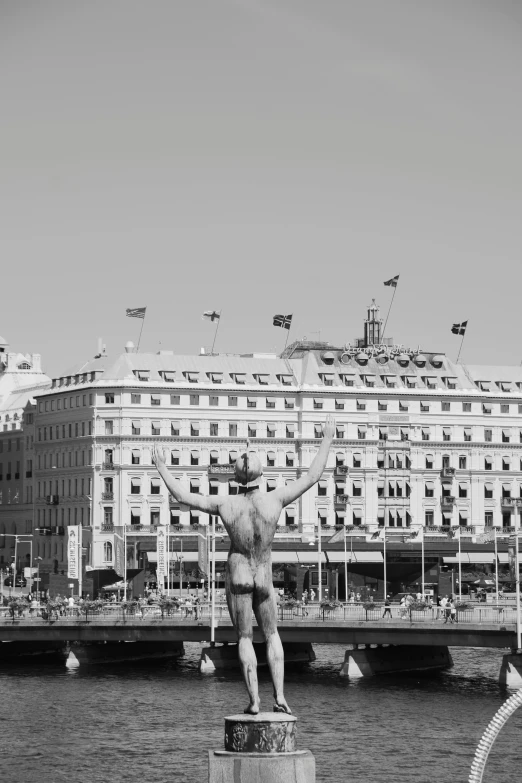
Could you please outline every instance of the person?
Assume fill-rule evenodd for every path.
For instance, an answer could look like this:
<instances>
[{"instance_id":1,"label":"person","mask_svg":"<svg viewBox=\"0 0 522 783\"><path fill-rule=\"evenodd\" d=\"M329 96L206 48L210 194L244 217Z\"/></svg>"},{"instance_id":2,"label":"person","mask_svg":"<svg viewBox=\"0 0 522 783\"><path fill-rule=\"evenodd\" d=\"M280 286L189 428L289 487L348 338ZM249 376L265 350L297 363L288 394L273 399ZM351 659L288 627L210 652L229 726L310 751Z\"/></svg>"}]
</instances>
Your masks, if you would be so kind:
<instances>
[{"instance_id":1,"label":"person","mask_svg":"<svg viewBox=\"0 0 522 783\"><path fill-rule=\"evenodd\" d=\"M74 613L75 605L74 597L71 595L68 599L68 612L71 617Z\"/></svg>"},{"instance_id":2,"label":"person","mask_svg":"<svg viewBox=\"0 0 522 783\"><path fill-rule=\"evenodd\" d=\"M407 616L408 612L407 607L406 597L407 596L403 595L400 601L399 611L399 615L401 619L405 619Z\"/></svg>"},{"instance_id":3,"label":"person","mask_svg":"<svg viewBox=\"0 0 522 783\"><path fill-rule=\"evenodd\" d=\"M315 600L316 595L316 591L312 588L311 587L310 594L310 598L311 602L314 602Z\"/></svg>"},{"instance_id":4,"label":"person","mask_svg":"<svg viewBox=\"0 0 522 783\"><path fill-rule=\"evenodd\" d=\"M448 596L444 596L441 600L441 607L443 614L444 619L443 621L445 625L450 617L450 609Z\"/></svg>"},{"instance_id":5,"label":"person","mask_svg":"<svg viewBox=\"0 0 522 783\"><path fill-rule=\"evenodd\" d=\"M179 503L208 514L220 516L231 542L226 569L226 596L231 619L238 635L238 654L249 700L245 713L259 714L260 706L256 657L253 645L252 610L266 642L267 660L274 689L275 711L292 714L284 695L284 653L277 627L277 608L272 580L271 548L282 509L292 503L318 482L326 466L329 451L335 435L335 422L330 415L325 422L321 445L307 473L289 484L269 492L261 492L259 482L263 472L260 460L255 453L249 453L249 443L234 465L235 478L240 486L238 495L226 496L204 496L188 492L170 473L166 466L166 454L155 445L153 452L153 460L170 493Z\"/></svg>"},{"instance_id":6,"label":"person","mask_svg":"<svg viewBox=\"0 0 522 783\"><path fill-rule=\"evenodd\" d=\"M457 617L457 611L456 602L454 598L452 598L450 602L450 622L453 623L457 623L458 622Z\"/></svg>"},{"instance_id":7,"label":"person","mask_svg":"<svg viewBox=\"0 0 522 783\"><path fill-rule=\"evenodd\" d=\"M385 616L389 616L391 620L392 619L391 606L390 596L389 595L385 597L384 608L385 606L384 611L382 618L383 620Z\"/></svg>"}]
</instances>

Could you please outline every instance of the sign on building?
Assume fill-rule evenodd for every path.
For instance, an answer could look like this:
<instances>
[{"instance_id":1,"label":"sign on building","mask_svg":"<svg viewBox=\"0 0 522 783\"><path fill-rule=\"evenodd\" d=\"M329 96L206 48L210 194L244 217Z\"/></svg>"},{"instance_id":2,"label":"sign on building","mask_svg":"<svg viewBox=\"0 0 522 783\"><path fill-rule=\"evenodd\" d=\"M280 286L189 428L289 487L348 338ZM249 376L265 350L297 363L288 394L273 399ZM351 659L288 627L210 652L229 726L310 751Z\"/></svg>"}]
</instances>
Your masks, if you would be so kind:
<instances>
[{"instance_id":1,"label":"sign on building","mask_svg":"<svg viewBox=\"0 0 522 783\"><path fill-rule=\"evenodd\" d=\"M79 549L78 545L79 533L79 526L70 526L67 528L68 534L67 550L68 560L68 566L67 577L73 579L78 579L79 569Z\"/></svg>"}]
</instances>

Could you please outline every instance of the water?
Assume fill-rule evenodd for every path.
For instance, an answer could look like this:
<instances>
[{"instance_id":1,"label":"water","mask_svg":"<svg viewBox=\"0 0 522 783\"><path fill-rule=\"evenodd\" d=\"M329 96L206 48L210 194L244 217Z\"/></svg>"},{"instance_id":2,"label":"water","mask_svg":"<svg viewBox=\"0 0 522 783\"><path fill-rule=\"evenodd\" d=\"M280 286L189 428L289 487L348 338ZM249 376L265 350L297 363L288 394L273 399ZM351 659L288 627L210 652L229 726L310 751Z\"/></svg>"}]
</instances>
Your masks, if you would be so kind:
<instances>
[{"instance_id":1,"label":"water","mask_svg":"<svg viewBox=\"0 0 522 783\"><path fill-rule=\"evenodd\" d=\"M154 662L81 668L72 672L57 666L11 667L0 672L1 714L0 718L1 758L4 778L11 783L113 783L207 783L207 749L223 747L223 716L240 711L246 704L246 694L239 673L202 675L197 672L200 645L186 645L187 655L178 662ZM454 669L434 676L381 677L351 682L338 676L345 649L334 645L316 645L317 661L304 669L287 672L286 697L298 717L298 744L316 754L317 780L330 783L453 783L467 780L475 748L489 720L506 697L497 684L502 652L478 649L453 649ZM514 783L520 780L520 748L522 709L511 718L497 739L487 765L483 783ZM267 671L260 671L260 683L264 709L271 709L271 689Z\"/></svg>"}]
</instances>

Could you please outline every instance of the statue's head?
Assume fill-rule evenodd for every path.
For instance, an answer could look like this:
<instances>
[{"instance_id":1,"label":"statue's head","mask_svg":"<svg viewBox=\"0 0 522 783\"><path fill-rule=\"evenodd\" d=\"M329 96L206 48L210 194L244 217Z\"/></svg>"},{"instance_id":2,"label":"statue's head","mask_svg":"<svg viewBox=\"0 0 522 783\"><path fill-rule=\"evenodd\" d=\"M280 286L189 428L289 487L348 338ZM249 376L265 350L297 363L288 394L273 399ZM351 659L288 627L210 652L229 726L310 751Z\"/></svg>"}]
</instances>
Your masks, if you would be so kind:
<instances>
[{"instance_id":1,"label":"statue's head","mask_svg":"<svg viewBox=\"0 0 522 783\"><path fill-rule=\"evenodd\" d=\"M235 464L235 478L239 484L245 485L257 480L263 473L263 469L257 454L245 452L239 456Z\"/></svg>"}]
</instances>

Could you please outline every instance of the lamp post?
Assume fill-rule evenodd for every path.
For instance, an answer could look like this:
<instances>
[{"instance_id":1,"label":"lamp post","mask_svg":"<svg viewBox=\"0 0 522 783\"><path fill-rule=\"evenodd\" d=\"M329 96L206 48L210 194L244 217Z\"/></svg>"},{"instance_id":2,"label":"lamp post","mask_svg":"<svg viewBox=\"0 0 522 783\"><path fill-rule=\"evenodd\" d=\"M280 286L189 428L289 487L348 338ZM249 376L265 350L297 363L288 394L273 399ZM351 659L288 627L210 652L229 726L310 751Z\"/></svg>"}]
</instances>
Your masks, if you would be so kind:
<instances>
[{"instance_id":1,"label":"lamp post","mask_svg":"<svg viewBox=\"0 0 522 783\"><path fill-rule=\"evenodd\" d=\"M34 560L38 561L37 566L37 597L39 600L41 596L40 583L40 579L39 575L40 571L40 562L43 558L39 556L37 556Z\"/></svg>"},{"instance_id":2,"label":"lamp post","mask_svg":"<svg viewBox=\"0 0 522 783\"><path fill-rule=\"evenodd\" d=\"M322 601L322 552L321 529L321 523L319 518L317 524L318 532L317 539L318 547L317 551L318 555L318 600L320 604ZM314 527L314 535L309 542L309 546L313 546L315 542L315 524Z\"/></svg>"},{"instance_id":3,"label":"lamp post","mask_svg":"<svg viewBox=\"0 0 522 783\"><path fill-rule=\"evenodd\" d=\"M31 541L23 541L20 543L31 543L32 545L32 534L9 534L5 533L4 536L11 537L15 537L15 547L14 562L12 565L13 574L12 577L12 584L10 587L10 592L10 597L15 586L16 576L17 549L17 547L19 538L30 538ZM32 549L31 552L32 555Z\"/></svg>"}]
</instances>

